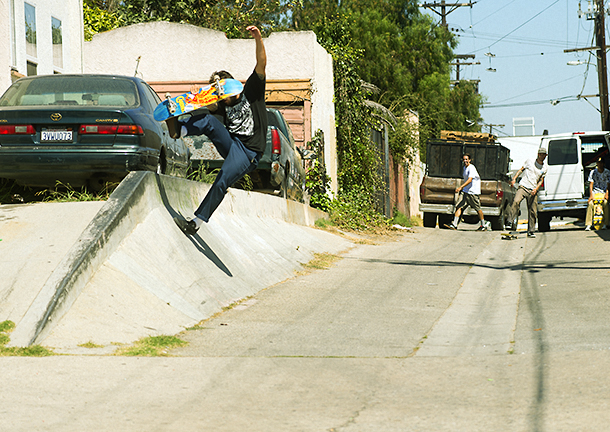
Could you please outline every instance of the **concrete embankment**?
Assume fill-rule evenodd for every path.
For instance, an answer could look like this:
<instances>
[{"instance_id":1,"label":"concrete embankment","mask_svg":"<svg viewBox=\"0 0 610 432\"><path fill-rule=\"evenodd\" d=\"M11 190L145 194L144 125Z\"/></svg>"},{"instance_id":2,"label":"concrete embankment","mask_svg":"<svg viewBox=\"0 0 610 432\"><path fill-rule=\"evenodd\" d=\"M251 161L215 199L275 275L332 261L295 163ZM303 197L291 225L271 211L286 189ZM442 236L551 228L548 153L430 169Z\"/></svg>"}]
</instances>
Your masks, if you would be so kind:
<instances>
[{"instance_id":1,"label":"concrete embankment","mask_svg":"<svg viewBox=\"0 0 610 432\"><path fill-rule=\"evenodd\" d=\"M231 189L209 223L204 225L194 237L184 236L171 219L178 214L190 217L210 185L144 172L132 172L121 184L106 203L63 203L0 207L0 256L5 276L0 281L0 320L12 319L17 325L11 336L11 345L41 344L69 352L87 341L107 348L115 343L129 343L147 335L174 334L216 313L228 305L293 276L317 252L335 253L350 247L350 240L313 228L315 220L326 217L324 213L295 202L268 195Z\"/></svg>"}]
</instances>

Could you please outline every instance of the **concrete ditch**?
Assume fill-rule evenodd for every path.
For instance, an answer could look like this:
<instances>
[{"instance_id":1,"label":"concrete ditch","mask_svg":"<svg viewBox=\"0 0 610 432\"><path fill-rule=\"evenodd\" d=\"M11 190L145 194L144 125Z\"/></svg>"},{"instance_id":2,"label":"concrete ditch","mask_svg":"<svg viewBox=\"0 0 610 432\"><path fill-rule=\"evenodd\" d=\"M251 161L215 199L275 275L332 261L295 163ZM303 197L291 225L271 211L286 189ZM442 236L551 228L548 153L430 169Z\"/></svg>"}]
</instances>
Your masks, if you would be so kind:
<instances>
[{"instance_id":1,"label":"concrete ditch","mask_svg":"<svg viewBox=\"0 0 610 432\"><path fill-rule=\"evenodd\" d=\"M76 223L58 224L56 236L69 240L78 229L81 233L55 267L39 278L42 284L29 289L21 295L12 289L21 276L18 272L11 282L0 283L0 319L12 319L17 325L11 336L11 346L42 344L66 352L77 350L76 346L89 342L106 347L119 343L130 343L144 336L177 333L218 312L224 307L289 278L318 252L337 253L352 246L349 239L313 228L315 221L328 215L302 204L268 195L231 189L210 221L193 237L184 236L171 219L177 215L190 216L208 190L209 185L147 172L132 172L121 184L106 203L96 205L101 207L85 228ZM22 222L15 206L1 206L0 211L0 231L8 219L14 225ZM90 203L67 203L77 218L81 207L91 214L95 207ZM17 241L0 244L0 255L10 254ZM26 238L18 241L31 241L31 248L36 248L37 238ZM6 210L12 212L11 218L2 217ZM28 307L13 307L18 303Z\"/></svg>"}]
</instances>

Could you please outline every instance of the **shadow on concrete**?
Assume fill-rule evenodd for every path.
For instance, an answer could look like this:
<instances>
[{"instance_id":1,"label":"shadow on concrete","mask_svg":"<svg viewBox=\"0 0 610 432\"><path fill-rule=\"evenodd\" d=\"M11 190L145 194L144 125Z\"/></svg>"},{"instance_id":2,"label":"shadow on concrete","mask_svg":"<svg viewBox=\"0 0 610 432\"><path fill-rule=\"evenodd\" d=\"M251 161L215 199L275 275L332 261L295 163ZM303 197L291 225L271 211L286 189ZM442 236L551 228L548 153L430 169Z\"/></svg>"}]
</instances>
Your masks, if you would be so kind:
<instances>
[{"instance_id":1,"label":"shadow on concrete","mask_svg":"<svg viewBox=\"0 0 610 432\"><path fill-rule=\"evenodd\" d=\"M198 234L194 236L187 236L196 249L200 251L204 255L222 271L229 277L233 277L232 273L217 255L201 237ZM172 219L175 217L185 217L181 213L175 210L169 201L165 187L161 181L160 176L156 173L155 178L163 205L171 215Z\"/></svg>"}]
</instances>

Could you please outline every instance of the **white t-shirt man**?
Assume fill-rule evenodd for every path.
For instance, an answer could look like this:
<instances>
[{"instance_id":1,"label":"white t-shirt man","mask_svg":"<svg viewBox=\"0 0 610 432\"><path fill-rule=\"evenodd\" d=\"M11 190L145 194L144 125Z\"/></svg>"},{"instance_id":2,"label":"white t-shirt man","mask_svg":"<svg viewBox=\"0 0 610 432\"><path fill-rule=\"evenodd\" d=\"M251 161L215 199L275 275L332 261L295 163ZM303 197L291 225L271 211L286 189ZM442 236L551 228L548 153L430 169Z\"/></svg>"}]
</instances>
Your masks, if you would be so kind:
<instances>
[{"instance_id":1,"label":"white t-shirt man","mask_svg":"<svg viewBox=\"0 0 610 432\"><path fill-rule=\"evenodd\" d=\"M547 173L548 169L548 165L545 163L539 164L536 160L532 159L527 159L523 166L523 174L519 184L530 191L536 188L541 177Z\"/></svg>"},{"instance_id":2,"label":"white t-shirt man","mask_svg":"<svg viewBox=\"0 0 610 432\"><path fill-rule=\"evenodd\" d=\"M463 188L463 192L474 195L481 195L481 180L478 172L476 168L473 164L469 164L468 167L464 167L463 172L463 178L466 182L469 178L473 178L471 182Z\"/></svg>"}]
</instances>

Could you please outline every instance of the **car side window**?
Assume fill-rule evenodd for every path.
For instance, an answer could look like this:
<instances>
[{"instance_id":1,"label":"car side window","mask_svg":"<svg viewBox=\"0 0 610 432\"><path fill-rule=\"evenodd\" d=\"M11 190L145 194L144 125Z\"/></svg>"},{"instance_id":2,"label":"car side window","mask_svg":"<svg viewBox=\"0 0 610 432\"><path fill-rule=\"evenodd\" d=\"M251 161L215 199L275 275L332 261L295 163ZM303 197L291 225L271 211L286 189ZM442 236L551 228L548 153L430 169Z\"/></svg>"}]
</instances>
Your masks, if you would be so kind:
<instances>
[{"instance_id":1,"label":"car side window","mask_svg":"<svg viewBox=\"0 0 610 432\"><path fill-rule=\"evenodd\" d=\"M153 109L160 103L161 103L161 99L160 98L154 90L146 83L144 83L144 87L146 90L146 96L149 102Z\"/></svg>"}]
</instances>

